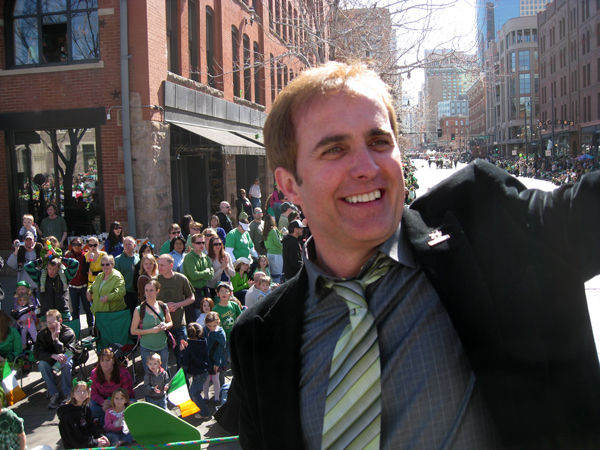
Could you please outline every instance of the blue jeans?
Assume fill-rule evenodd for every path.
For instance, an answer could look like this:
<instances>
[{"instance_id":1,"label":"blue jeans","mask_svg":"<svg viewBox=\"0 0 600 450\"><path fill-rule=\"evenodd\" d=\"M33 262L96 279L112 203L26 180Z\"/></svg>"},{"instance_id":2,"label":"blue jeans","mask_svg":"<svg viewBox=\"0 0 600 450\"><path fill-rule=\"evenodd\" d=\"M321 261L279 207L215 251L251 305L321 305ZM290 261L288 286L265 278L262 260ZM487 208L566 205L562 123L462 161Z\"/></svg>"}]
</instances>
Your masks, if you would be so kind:
<instances>
[{"instance_id":1,"label":"blue jeans","mask_svg":"<svg viewBox=\"0 0 600 450\"><path fill-rule=\"evenodd\" d=\"M185 326L178 328L171 328L170 330L175 340L176 345L173 351L175 355L176 359L177 366L177 370L182 367L181 352L179 344L182 339L187 341L187 330Z\"/></svg>"},{"instance_id":2,"label":"blue jeans","mask_svg":"<svg viewBox=\"0 0 600 450\"><path fill-rule=\"evenodd\" d=\"M104 426L105 411L103 411L103 409L102 405L97 403L94 399L90 399L90 409L92 414L92 418L94 419L98 419L100 428Z\"/></svg>"},{"instance_id":3,"label":"blue jeans","mask_svg":"<svg viewBox=\"0 0 600 450\"><path fill-rule=\"evenodd\" d=\"M203 416L208 416L209 414L208 408L205 403L202 397L203 387L209 373L205 372L202 374L193 375L192 379L192 383L189 391L190 397L195 404L200 408L200 414Z\"/></svg>"},{"instance_id":4,"label":"blue jeans","mask_svg":"<svg viewBox=\"0 0 600 450\"><path fill-rule=\"evenodd\" d=\"M86 297L87 287L79 288L69 287L69 293L71 301L72 312L72 316L73 320L78 320L80 317L80 305L82 305L86 315L88 327L93 327L94 321L94 317L91 311L91 304Z\"/></svg>"},{"instance_id":5,"label":"blue jeans","mask_svg":"<svg viewBox=\"0 0 600 450\"><path fill-rule=\"evenodd\" d=\"M260 198L256 198L252 197L250 200L253 210L253 212L255 208L260 208L261 204Z\"/></svg>"},{"instance_id":6,"label":"blue jeans","mask_svg":"<svg viewBox=\"0 0 600 450\"><path fill-rule=\"evenodd\" d=\"M45 382L49 392L50 396L59 393L54 379L53 371L51 365L45 361L39 361L38 366L43 379ZM69 358L67 363L61 367L62 383L62 387L63 395L66 396L70 395L72 386L72 360Z\"/></svg>"},{"instance_id":7,"label":"blue jeans","mask_svg":"<svg viewBox=\"0 0 600 450\"><path fill-rule=\"evenodd\" d=\"M145 374L148 370L146 360L150 354L155 353L159 354L161 358L161 367L168 372L168 363L169 351L166 345L161 351L150 350L140 345L142 362Z\"/></svg>"},{"instance_id":8,"label":"blue jeans","mask_svg":"<svg viewBox=\"0 0 600 450\"><path fill-rule=\"evenodd\" d=\"M166 395L161 398L153 398L146 396L145 400L146 400L147 403L150 403L160 407L166 410L167 410L167 406Z\"/></svg>"},{"instance_id":9,"label":"blue jeans","mask_svg":"<svg viewBox=\"0 0 600 450\"><path fill-rule=\"evenodd\" d=\"M133 437L130 433L114 432L108 432L104 434L108 439L110 441L110 445L112 446L116 446L119 441L125 442L130 445L133 441Z\"/></svg>"},{"instance_id":10,"label":"blue jeans","mask_svg":"<svg viewBox=\"0 0 600 450\"><path fill-rule=\"evenodd\" d=\"M278 283L280 282L280 279L283 273L283 256L275 254L267 253L267 257L269 264L270 271L273 282Z\"/></svg>"}]
</instances>

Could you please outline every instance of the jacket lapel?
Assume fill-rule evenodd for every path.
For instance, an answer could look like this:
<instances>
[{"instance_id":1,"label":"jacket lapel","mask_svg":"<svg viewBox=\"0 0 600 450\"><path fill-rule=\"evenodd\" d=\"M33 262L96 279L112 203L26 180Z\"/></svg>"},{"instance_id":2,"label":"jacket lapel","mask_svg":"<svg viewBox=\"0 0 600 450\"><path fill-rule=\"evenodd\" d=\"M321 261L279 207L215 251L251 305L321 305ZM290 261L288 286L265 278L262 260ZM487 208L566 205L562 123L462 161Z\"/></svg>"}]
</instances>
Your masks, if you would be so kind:
<instances>
[{"instance_id":1,"label":"jacket lapel","mask_svg":"<svg viewBox=\"0 0 600 450\"><path fill-rule=\"evenodd\" d=\"M493 416L498 419L496 423L505 421L507 417L500 417L511 411L516 411L518 403L512 393L516 392L513 379L507 372L511 367L506 357L507 351L503 337L503 324L499 318L485 278L481 271L470 244L461 226L452 212L446 213L441 222L434 228L427 226L418 211L405 210L402 224L416 259L437 292L460 338L472 368L481 386L483 394ZM439 230L450 238L436 245L428 245L432 238L428 235L435 230Z\"/></svg>"},{"instance_id":2,"label":"jacket lapel","mask_svg":"<svg viewBox=\"0 0 600 450\"><path fill-rule=\"evenodd\" d=\"M256 377L257 383L259 417L268 417L275 420L268 422L261 422L263 436L270 436L264 448L302 448L303 444L300 416L300 398L299 394L300 376L300 355L302 339L304 308L308 278L304 267L299 274L280 288L279 298L264 315L254 317L253 328L253 341L258 348L254 349L256 368L261 374ZM273 391L276 391L277 402L273 402ZM265 353L264 348L270 349ZM289 440L292 435L295 439Z\"/></svg>"}]
</instances>

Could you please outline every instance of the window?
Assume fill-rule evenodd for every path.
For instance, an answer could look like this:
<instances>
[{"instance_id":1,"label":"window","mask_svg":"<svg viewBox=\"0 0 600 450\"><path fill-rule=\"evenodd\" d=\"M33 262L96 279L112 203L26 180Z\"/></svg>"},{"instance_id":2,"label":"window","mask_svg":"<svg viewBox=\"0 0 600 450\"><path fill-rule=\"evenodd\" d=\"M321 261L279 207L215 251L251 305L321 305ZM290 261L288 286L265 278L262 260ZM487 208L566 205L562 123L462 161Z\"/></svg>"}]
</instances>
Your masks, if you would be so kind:
<instances>
[{"instance_id":1,"label":"window","mask_svg":"<svg viewBox=\"0 0 600 450\"><path fill-rule=\"evenodd\" d=\"M199 75L200 71L198 59L199 55L198 44L199 29L198 18L198 3L194 0L189 0L188 5L188 33L189 55L189 62L190 78L195 81L199 81Z\"/></svg>"},{"instance_id":2,"label":"window","mask_svg":"<svg viewBox=\"0 0 600 450\"><path fill-rule=\"evenodd\" d=\"M232 44L232 68L233 86L233 90L234 96L241 97L240 82L240 76L239 72L240 68L239 59L239 53L238 32L236 27L232 26L231 32Z\"/></svg>"},{"instance_id":3,"label":"window","mask_svg":"<svg viewBox=\"0 0 600 450\"><path fill-rule=\"evenodd\" d=\"M243 36L243 50L244 78L244 98L249 101L253 100L252 99L252 80L251 67L252 65L250 49L250 41L248 36L245 33Z\"/></svg>"},{"instance_id":4,"label":"window","mask_svg":"<svg viewBox=\"0 0 600 450\"><path fill-rule=\"evenodd\" d=\"M273 54L270 54L270 70L271 90L271 102L275 102L276 92L275 71L275 66L273 60Z\"/></svg>"},{"instance_id":5,"label":"window","mask_svg":"<svg viewBox=\"0 0 600 450\"><path fill-rule=\"evenodd\" d=\"M214 42L214 17L212 11L210 7L206 7L206 54L208 74L208 85L214 88L216 87L216 66Z\"/></svg>"},{"instance_id":6,"label":"window","mask_svg":"<svg viewBox=\"0 0 600 450\"><path fill-rule=\"evenodd\" d=\"M515 52L510 52L509 56L508 67L509 72L515 72L516 68L515 59Z\"/></svg>"},{"instance_id":7,"label":"window","mask_svg":"<svg viewBox=\"0 0 600 450\"><path fill-rule=\"evenodd\" d=\"M261 72L263 71L262 66L262 56L260 52L259 45L257 42L253 42L254 64L254 101L259 104L263 104L261 96Z\"/></svg>"},{"instance_id":8,"label":"window","mask_svg":"<svg viewBox=\"0 0 600 450\"><path fill-rule=\"evenodd\" d=\"M527 49L527 51L519 51L519 70L522 71L528 71L531 69L530 64L530 53Z\"/></svg>"},{"instance_id":9,"label":"window","mask_svg":"<svg viewBox=\"0 0 600 450\"><path fill-rule=\"evenodd\" d=\"M531 75L527 73L522 73L520 74L519 75L519 92L522 94L531 94Z\"/></svg>"},{"instance_id":10,"label":"window","mask_svg":"<svg viewBox=\"0 0 600 450\"><path fill-rule=\"evenodd\" d=\"M16 0L13 9L12 20L5 21L9 28L9 42L7 50L11 65L15 67L70 64L85 61L96 60L100 59L99 44L98 8L98 0L57 0L40 2L36 0Z\"/></svg>"},{"instance_id":11,"label":"window","mask_svg":"<svg viewBox=\"0 0 600 450\"><path fill-rule=\"evenodd\" d=\"M280 7L281 9L281 0L274 0L275 2L275 30L277 34L280 34L280 30L281 12Z\"/></svg>"},{"instance_id":12,"label":"window","mask_svg":"<svg viewBox=\"0 0 600 450\"><path fill-rule=\"evenodd\" d=\"M178 48L179 36L179 29L177 21L178 16L177 5L179 0L166 0L166 10L167 42L167 49L168 71L173 73L180 74L179 63L179 52Z\"/></svg>"}]
</instances>

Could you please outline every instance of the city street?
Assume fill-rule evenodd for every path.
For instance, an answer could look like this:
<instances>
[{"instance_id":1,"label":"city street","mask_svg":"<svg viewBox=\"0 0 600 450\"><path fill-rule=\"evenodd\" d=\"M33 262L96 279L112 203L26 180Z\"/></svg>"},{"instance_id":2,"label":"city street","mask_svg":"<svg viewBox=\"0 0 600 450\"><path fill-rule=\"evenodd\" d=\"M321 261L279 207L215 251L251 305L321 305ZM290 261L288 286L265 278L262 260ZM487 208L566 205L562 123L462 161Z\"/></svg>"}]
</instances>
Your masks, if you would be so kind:
<instances>
[{"instance_id":1,"label":"city street","mask_svg":"<svg viewBox=\"0 0 600 450\"><path fill-rule=\"evenodd\" d=\"M58 419L56 415L56 410L50 410L46 408L48 401L44 384L37 368L22 380L27 397L13 408L20 417L24 418L29 449L44 443L55 449L61 449L60 436L58 430ZM431 187L466 165L459 162L458 169L436 169L434 165L430 168L425 160L414 160L419 187L417 191L417 197L424 194ZM600 348L600 275L586 283L586 292L592 323L595 333L597 348ZM203 438L212 438L229 436L214 420L203 423L193 418L185 419L200 430ZM11 277L1 277L0 281L5 290L7 298L2 302L2 309L9 312L12 306L12 296L15 286L15 279ZM551 190L555 188L551 183L532 179L519 179L528 187L546 190ZM136 382L136 393L138 398L143 398L143 381L141 364L138 355L137 362L138 375ZM235 449L241 448L237 442L230 443L216 443L203 446L202 448ZM87 374L96 363L96 356L92 354L87 364ZM170 362L173 369L174 357ZM82 317L85 327L85 316Z\"/></svg>"}]
</instances>

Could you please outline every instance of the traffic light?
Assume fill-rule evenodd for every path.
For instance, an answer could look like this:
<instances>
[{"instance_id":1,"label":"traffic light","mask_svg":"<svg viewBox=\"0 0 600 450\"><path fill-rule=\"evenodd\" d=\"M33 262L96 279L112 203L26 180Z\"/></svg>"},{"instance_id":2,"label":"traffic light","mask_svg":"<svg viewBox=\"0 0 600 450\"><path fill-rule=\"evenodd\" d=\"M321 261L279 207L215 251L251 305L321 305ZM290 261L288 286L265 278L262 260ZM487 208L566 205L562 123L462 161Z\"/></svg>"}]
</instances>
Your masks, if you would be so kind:
<instances>
[{"instance_id":1,"label":"traffic light","mask_svg":"<svg viewBox=\"0 0 600 450\"><path fill-rule=\"evenodd\" d=\"M441 138L442 136L442 129L440 128L437 129L437 134L438 138Z\"/></svg>"},{"instance_id":2,"label":"traffic light","mask_svg":"<svg viewBox=\"0 0 600 450\"><path fill-rule=\"evenodd\" d=\"M453 132L451 135L451 140L455 140L455 135Z\"/></svg>"}]
</instances>

